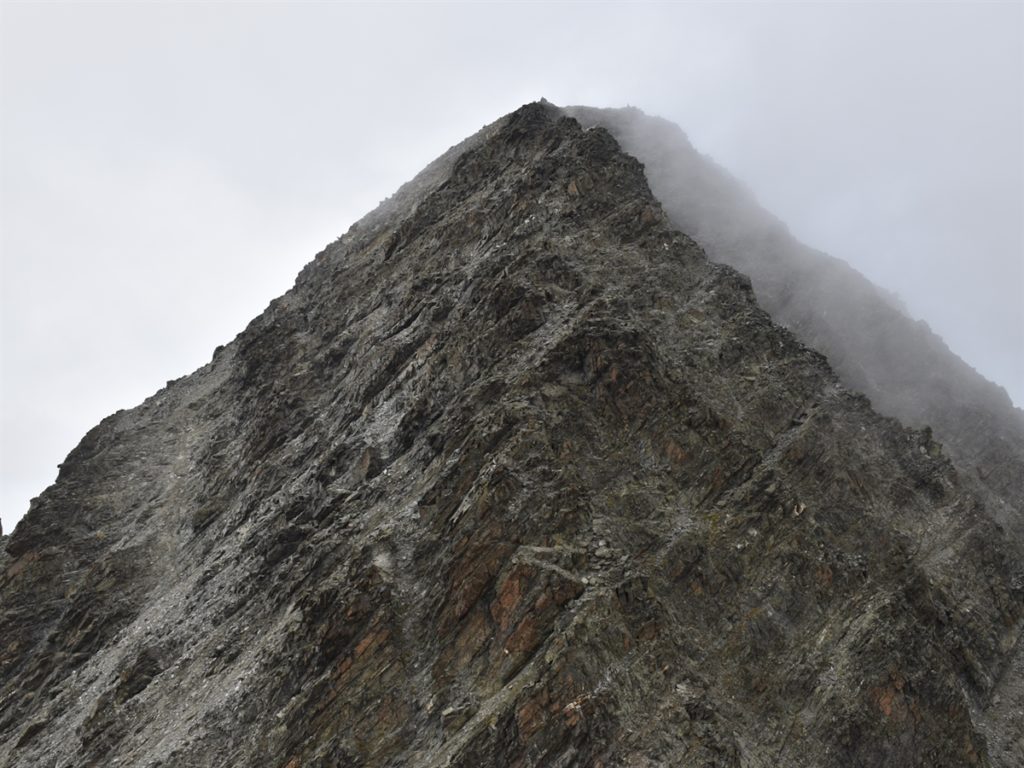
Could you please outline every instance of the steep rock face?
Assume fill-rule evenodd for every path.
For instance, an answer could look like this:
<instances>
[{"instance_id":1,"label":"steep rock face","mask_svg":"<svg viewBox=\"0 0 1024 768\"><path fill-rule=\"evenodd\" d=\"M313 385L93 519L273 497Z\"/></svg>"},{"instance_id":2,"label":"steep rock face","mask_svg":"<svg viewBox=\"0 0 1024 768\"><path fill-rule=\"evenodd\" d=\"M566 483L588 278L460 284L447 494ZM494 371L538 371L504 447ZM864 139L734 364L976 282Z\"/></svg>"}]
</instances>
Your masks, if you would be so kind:
<instances>
[{"instance_id":1,"label":"steep rock face","mask_svg":"<svg viewBox=\"0 0 1024 768\"><path fill-rule=\"evenodd\" d=\"M713 161L697 152L677 125L634 108L614 109L571 107L564 110L585 124L607 127L627 151L645 163L646 178L673 224L694 237L712 259L733 266L750 276L759 302L775 321L792 330L799 340L825 354L845 385L868 396L874 408L909 425L932 431L992 514L1017 542L1024 541L1024 411L1014 408L1005 391L983 377L955 355L925 323L908 318L897 301L847 264L796 241L784 224L762 208L747 189ZM997 686L995 720L1024 721L1024 644L1018 646L1010 669ZM1020 754L1023 726L1010 729L989 727L992 742Z\"/></svg>"},{"instance_id":2,"label":"steep rock face","mask_svg":"<svg viewBox=\"0 0 1024 768\"><path fill-rule=\"evenodd\" d=\"M1021 744L1010 738L993 747L985 727L1020 728L991 707L1024 618L1021 556L927 433L905 429L839 384L824 360L759 310L746 277L708 261L696 243L673 229L647 187L641 167L602 129L586 130L545 103L522 108L449 153L305 267L294 287L203 367L132 410L110 416L85 437L9 540L0 595L0 766L275 766L683 765L1013 765Z\"/></svg>"},{"instance_id":3,"label":"steep rock face","mask_svg":"<svg viewBox=\"0 0 1024 768\"><path fill-rule=\"evenodd\" d=\"M807 247L791 236L784 225L764 210L739 182L694 149L679 126L635 109L601 109L574 107L565 110L586 125L600 125L610 130L625 150L644 162L649 184L675 226L694 237L712 259L731 265L750 276L759 302L778 323L790 328L800 340L823 353L848 387L867 395L877 410L918 428L929 427L969 478L976 481L988 505L1019 538L1024 535L1024 411L1014 408L1005 391L980 375L958 357L922 322L913 321L898 307L897 302L845 263Z\"/></svg>"}]
</instances>

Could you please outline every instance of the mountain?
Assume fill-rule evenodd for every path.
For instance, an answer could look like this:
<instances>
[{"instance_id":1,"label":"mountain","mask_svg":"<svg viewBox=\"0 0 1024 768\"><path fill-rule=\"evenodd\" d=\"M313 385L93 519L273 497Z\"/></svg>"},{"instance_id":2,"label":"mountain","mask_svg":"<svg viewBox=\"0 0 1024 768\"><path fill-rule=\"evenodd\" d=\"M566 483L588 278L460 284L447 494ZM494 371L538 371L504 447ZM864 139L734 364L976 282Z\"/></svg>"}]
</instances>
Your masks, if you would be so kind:
<instances>
[{"instance_id":1,"label":"mountain","mask_svg":"<svg viewBox=\"0 0 1024 768\"><path fill-rule=\"evenodd\" d=\"M987 501L997 493L957 469L929 431L906 428L839 381L826 360L761 310L747 277L709 259L654 198L641 165L602 127L588 129L545 102L521 107L448 152L304 267L294 286L199 370L90 430L8 540L0 581L0 765L5 766L590 766L945 766L1018 764L1022 753L1019 648L1024 609L1022 547Z\"/></svg>"}]
</instances>

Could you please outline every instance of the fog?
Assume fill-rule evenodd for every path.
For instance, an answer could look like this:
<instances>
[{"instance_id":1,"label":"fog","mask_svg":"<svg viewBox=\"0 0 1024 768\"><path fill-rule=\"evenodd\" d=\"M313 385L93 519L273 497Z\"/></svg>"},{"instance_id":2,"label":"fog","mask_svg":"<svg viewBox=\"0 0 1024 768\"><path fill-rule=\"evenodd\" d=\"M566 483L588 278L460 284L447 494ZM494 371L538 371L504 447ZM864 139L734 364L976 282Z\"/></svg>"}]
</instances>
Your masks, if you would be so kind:
<instances>
[{"instance_id":1,"label":"fog","mask_svg":"<svg viewBox=\"0 0 1024 768\"><path fill-rule=\"evenodd\" d=\"M167 381L192 371L290 285L302 264L442 151L503 113L542 96L558 104L635 105L682 125L694 145L736 176L805 243L843 259L902 299L912 317L924 319L958 354L1024 405L1024 8L1018 4L674 5L100 5L0 5L0 291L0 519L8 533L84 433L110 412L137 404Z\"/></svg>"}]
</instances>

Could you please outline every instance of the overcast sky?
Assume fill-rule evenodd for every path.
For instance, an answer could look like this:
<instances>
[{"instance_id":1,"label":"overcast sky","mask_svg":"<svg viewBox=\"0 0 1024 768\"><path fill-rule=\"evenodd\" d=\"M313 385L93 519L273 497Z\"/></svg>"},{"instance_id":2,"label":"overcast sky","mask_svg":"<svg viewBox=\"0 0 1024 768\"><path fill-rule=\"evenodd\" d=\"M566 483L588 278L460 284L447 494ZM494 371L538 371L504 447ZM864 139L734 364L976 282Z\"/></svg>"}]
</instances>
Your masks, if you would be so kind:
<instances>
[{"instance_id":1,"label":"overcast sky","mask_svg":"<svg viewBox=\"0 0 1024 768\"><path fill-rule=\"evenodd\" d=\"M961 4L415 5L3 4L0 13L0 245L2 249L0 512L6 533L56 474L56 466L92 425L119 408L134 406L165 383L202 365L291 283L302 264L446 148L507 111L543 96L558 104L634 105L679 122L696 146L742 179L803 241L844 259L899 296L964 358L1024 405L1024 4Z\"/></svg>"}]
</instances>

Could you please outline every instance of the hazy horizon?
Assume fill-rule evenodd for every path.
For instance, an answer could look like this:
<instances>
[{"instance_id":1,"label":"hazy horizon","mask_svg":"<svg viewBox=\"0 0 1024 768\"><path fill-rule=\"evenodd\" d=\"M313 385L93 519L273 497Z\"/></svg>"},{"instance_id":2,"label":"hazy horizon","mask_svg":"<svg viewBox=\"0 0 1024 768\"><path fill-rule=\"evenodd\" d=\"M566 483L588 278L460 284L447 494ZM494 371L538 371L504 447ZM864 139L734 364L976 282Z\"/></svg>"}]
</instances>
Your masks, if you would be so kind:
<instances>
[{"instance_id":1,"label":"hazy horizon","mask_svg":"<svg viewBox=\"0 0 1024 768\"><path fill-rule=\"evenodd\" d=\"M112 412L137 405L169 380L192 372L290 286L303 264L443 151L501 115L542 96L559 105L634 106L679 123L694 145L742 181L804 243L842 259L902 300L912 317L923 319L961 357L1024 406L1024 7L1006 4L633 6L38 5L9 3L0 8L0 200L3 305L0 332L0 518L8 534L86 431Z\"/></svg>"}]
</instances>

